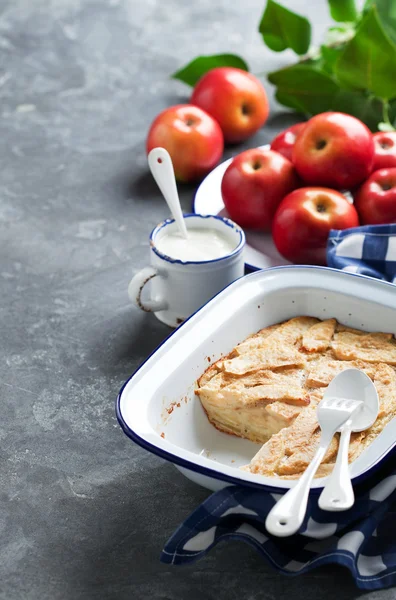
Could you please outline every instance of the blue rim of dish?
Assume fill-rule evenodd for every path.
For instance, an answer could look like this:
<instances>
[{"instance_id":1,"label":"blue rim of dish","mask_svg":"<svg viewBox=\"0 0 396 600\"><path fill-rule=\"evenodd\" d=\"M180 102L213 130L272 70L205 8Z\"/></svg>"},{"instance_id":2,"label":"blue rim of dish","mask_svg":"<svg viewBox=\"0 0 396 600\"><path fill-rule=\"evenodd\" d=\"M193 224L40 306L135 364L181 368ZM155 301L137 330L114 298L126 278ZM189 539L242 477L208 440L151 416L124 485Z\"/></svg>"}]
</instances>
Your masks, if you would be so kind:
<instances>
[{"instance_id":1,"label":"blue rim of dish","mask_svg":"<svg viewBox=\"0 0 396 600\"><path fill-rule=\"evenodd\" d=\"M122 416L120 405L122 395L125 388L130 381L159 349L194 316L225 290L222 290L187 319L176 329L171 332L149 355L134 373L123 384L118 394L115 405L118 423L125 434L138 445L152 453L174 464L196 473L207 476L213 479L244 487L250 487L273 493L286 493L289 488L280 488L275 485L269 485L253 481L243 480L198 464L176 455L153 444L142 438L128 426ZM377 284L395 289L395 284L356 273L351 273L328 267L308 265L282 265L261 270L269 271L300 268L334 272L345 277L356 277ZM383 460L396 454L396 440L393 446L382 454L370 468L352 479L353 485L360 484L373 474L381 465ZM312 488L310 493L314 495L320 494L324 487ZM254 272L244 277L254 276Z\"/></svg>"},{"instance_id":2,"label":"blue rim of dish","mask_svg":"<svg viewBox=\"0 0 396 600\"><path fill-rule=\"evenodd\" d=\"M181 264L185 265L189 264L194 265L216 263L230 258L240 253L242 250L246 242L246 238L243 229L230 219L219 215L203 215L195 213L187 213L182 215L184 219L192 218L207 219L214 219L222 222L227 226L236 231L239 235L239 242L233 250L225 255L218 258L204 261L185 261L170 257L159 251L155 244L155 237L163 228L175 222L174 218L167 219L158 224L152 231L149 236L150 246L157 256L166 261L173 264Z\"/></svg>"}]
</instances>

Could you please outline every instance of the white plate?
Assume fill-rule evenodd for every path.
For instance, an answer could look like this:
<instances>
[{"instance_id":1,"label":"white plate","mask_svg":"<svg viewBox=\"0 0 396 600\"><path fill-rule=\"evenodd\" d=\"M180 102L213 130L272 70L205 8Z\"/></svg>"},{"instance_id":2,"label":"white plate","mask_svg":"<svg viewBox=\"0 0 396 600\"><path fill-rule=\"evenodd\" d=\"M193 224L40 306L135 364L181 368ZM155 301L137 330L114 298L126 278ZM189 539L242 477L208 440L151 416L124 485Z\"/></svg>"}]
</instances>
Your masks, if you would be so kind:
<instances>
[{"instance_id":1,"label":"white plate","mask_svg":"<svg viewBox=\"0 0 396 600\"><path fill-rule=\"evenodd\" d=\"M218 431L209 422L194 391L195 382L208 366L209 358L212 362L232 350L235 345L262 328L296 316L307 315L322 318L335 317L342 323L353 328L396 333L396 297L394 285L367 277L326 268L291 266L259 271L237 280L202 308L181 326L160 346L125 384L117 398L117 417L125 433L134 441L150 451L174 463L191 479L213 490L232 482L274 490L290 488L293 483L238 470L239 466L249 463L259 446L251 442ZM367 475L396 444L396 420L395 418L351 466L351 476L355 482ZM313 485L314 489L322 488L324 479L316 479Z\"/></svg>"},{"instance_id":2,"label":"white plate","mask_svg":"<svg viewBox=\"0 0 396 600\"><path fill-rule=\"evenodd\" d=\"M246 241L245 258L246 266L252 270L262 269L274 266L290 264L278 252L272 240L272 236L268 233L245 229ZM224 206L221 193L221 182L225 171L232 160L232 158L217 166L202 182L196 192L193 202L193 212L200 214L220 214L223 216L229 216ZM264 149L269 149L269 145L260 147Z\"/></svg>"}]
</instances>

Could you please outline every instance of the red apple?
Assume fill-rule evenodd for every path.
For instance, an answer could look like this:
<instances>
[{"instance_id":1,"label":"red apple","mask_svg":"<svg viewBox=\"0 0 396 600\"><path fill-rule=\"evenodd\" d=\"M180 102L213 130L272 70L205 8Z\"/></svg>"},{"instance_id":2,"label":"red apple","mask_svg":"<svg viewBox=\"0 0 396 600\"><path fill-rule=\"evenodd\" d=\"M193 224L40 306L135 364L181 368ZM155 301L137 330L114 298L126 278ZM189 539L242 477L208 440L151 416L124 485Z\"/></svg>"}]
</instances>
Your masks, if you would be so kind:
<instances>
[{"instance_id":1,"label":"red apple","mask_svg":"<svg viewBox=\"0 0 396 600\"><path fill-rule=\"evenodd\" d=\"M362 224L377 224L396 223L396 168L380 169L371 174L368 180L364 182L356 194L354 202L360 217Z\"/></svg>"},{"instance_id":2,"label":"red apple","mask_svg":"<svg viewBox=\"0 0 396 600\"><path fill-rule=\"evenodd\" d=\"M201 178L214 168L222 156L224 145L223 135L219 125L211 116L198 107L190 105L176 105L165 110L158 115L152 124L148 134L146 146L147 154L155 147L163 147L168 151L172 159L176 177L180 181L189 181Z\"/></svg>"},{"instance_id":3,"label":"red apple","mask_svg":"<svg viewBox=\"0 0 396 600\"><path fill-rule=\"evenodd\" d=\"M273 220L272 233L275 245L282 256L293 263L326 265L326 249L328 236L330 229L344 229L360 225L357 211L340 192L331 189L319 187L305 187L294 191L284 198L277 210Z\"/></svg>"},{"instance_id":4,"label":"red apple","mask_svg":"<svg viewBox=\"0 0 396 600\"><path fill-rule=\"evenodd\" d=\"M292 155L294 164L298 173L304 181L310 184L327 186L339 189L349 189L359 184L368 177L371 172L374 158L374 144L371 132L361 121L349 115L336 112L327 112L315 116L308 121L305 127L298 137L294 146Z\"/></svg>"},{"instance_id":5,"label":"red apple","mask_svg":"<svg viewBox=\"0 0 396 600\"><path fill-rule=\"evenodd\" d=\"M298 123L286 129L276 136L273 140L270 146L271 150L277 151L290 161L292 160L292 150L294 146L298 134L302 131L305 126L305 123Z\"/></svg>"},{"instance_id":6,"label":"red apple","mask_svg":"<svg viewBox=\"0 0 396 600\"><path fill-rule=\"evenodd\" d=\"M257 229L265 229L270 227L272 219L278 205L286 194L297 187L299 182L292 164L277 152L256 148L244 152L235 157L225 172L222 180L221 189L224 204L231 218L243 227Z\"/></svg>"},{"instance_id":7,"label":"red apple","mask_svg":"<svg viewBox=\"0 0 396 600\"><path fill-rule=\"evenodd\" d=\"M260 81L253 75L237 68L220 67L214 69L203 75L194 88L190 103L198 106L207 112L218 121L223 132L225 141L233 143L245 140L256 132L266 122L269 112L269 106L266 93Z\"/></svg>"},{"instance_id":8,"label":"red apple","mask_svg":"<svg viewBox=\"0 0 396 600\"><path fill-rule=\"evenodd\" d=\"M373 172L379 169L396 167L396 132L379 132L373 135L374 147L375 147L374 156Z\"/></svg>"}]
</instances>

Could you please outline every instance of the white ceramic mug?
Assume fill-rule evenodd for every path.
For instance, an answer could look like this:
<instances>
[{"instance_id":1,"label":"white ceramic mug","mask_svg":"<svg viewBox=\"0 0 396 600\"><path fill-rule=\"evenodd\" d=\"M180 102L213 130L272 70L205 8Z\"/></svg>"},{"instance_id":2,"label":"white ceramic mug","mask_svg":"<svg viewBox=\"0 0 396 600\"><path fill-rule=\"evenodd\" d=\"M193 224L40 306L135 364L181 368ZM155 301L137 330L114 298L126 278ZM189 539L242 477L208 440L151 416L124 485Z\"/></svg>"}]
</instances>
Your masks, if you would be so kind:
<instances>
[{"instance_id":1,"label":"white ceramic mug","mask_svg":"<svg viewBox=\"0 0 396 600\"><path fill-rule=\"evenodd\" d=\"M154 312L157 318L171 327L176 327L224 288L244 274L244 261L243 252L245 244L245 236L243 230L232 221L224 217L186 214L187 224L187 229L200 228L206 228L219 231L232 243L233 250L228 254L219 258L201 262L185 261L171 258L160 252L156 246L156 242L164 235L177 230L176 222L172 219L166 220L155 227L150 236L150 260L151 266L145 267L134 276L129 285L128 292L130 299L141 309L148 312ZM145 284L151 280L151 292L149 300L142 300L142 292Z\"/></svg>"}]
</instances>

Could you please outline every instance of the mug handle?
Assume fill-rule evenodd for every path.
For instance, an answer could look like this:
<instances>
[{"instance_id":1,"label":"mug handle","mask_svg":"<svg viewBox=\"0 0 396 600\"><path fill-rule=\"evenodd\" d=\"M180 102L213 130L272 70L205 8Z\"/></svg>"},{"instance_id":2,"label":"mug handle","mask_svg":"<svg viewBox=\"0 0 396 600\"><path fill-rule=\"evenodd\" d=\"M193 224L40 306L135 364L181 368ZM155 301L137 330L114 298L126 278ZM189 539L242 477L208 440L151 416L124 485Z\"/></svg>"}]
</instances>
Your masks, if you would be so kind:
<instances>
[{"instance_id":1,"label":"mug handle","mask_svg":"<svg viewBox=\"0 0 396 600\"><path fill-rule=\"evenodd\" d=\"M132 302L139 308L147 312L155 312L165 310L168 308L168 304L164 299L158 300L147 300L143 303L141 296L145 284L155 277L160 276L156 268L150 267L145 267L134 276L130 282L128 288L128 295Z\"/></svg>"}]
</instances>

